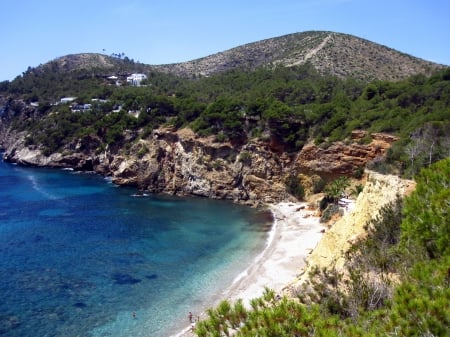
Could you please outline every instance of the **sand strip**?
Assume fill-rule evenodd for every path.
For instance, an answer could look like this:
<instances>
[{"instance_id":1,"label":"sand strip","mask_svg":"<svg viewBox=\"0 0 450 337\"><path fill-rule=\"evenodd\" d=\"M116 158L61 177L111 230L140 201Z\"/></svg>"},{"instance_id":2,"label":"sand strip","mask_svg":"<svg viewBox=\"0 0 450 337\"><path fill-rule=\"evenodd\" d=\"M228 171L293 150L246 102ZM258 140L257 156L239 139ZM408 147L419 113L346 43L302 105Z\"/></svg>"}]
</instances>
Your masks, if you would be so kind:
<instances>
[{"instance_id":1,"label":"sand strip","mask_svg":"<svg viewBox=\"0 0 450 337\"><path fill-rule=\"evenodd\" d=\"M305 266L305 260L320 240L324 227L319 222L319 218L315 215L316 211L307 209L307 203L297 203L283 202L268 206L274 215L275 221L265 250L256 258L254 263L245 271L238 276L230 287L224 293L222 298L234 301L240 298L243 299L244 304L249 305L251 299L259 297L263 294L265 286L279 293L300 274ZM186 328L184 332L178 335L184 337L195 336L189 332L190 328Z\"/></svg>"},{"instance_id":2,"label":"sand strip","mask_svg":"<svg viewBox=\"0 0 450 337\"><path fill-rule=\"evenodd\" d=\"M279 293L300 273L305 265L305 260L310 253L315 248L322 235L321 231L325 228L319 222L319 218L314 216L316 212L312 210L308 210L306 203L290 203L287 202L269 206L275 217L274 226L267 247L256 260L254 264L240 276L228 290L225 298L232 300L243 299L248 304L251 299L259 297L263 294L265 286Z\"/></svg>"}]
</instances>

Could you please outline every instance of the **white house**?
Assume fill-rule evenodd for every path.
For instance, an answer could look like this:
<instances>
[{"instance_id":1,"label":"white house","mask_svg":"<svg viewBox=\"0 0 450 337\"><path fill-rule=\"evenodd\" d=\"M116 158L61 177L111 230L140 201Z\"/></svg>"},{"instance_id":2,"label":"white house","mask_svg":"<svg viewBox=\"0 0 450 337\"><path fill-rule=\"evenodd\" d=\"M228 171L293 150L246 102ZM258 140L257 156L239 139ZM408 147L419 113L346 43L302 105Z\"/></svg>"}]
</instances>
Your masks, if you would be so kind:
<instances>
[{"instance_id":1,"label":"white house","mask_svg":"<svg viewBox=\"0 0 450 337\"><path fill-rule=\"evenodd\" d=\"M134 73L127 77L127 82L135 86L139 86L141 82L142 81L148 78L147 77L145 74L139 73Z\"/></svg>"},{"instance_id":2,"label":"white house","mask_svg":"<svg viewBox=\"0 0 450 337\"><path fill-rule=\"evenodd\" d=\"M60 103L63 104L65 104L73 102L76 98L77 97L64 97L60 99Z\"/></svg>"}]
</instances>

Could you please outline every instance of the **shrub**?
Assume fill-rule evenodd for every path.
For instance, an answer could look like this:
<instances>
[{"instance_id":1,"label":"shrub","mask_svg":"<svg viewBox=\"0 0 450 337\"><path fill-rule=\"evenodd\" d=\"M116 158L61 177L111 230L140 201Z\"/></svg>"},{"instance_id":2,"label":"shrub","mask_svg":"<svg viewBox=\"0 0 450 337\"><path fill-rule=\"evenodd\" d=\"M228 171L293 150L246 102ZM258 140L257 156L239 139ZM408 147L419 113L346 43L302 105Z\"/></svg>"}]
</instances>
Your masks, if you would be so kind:
<instances>
[{"instance_id":1,"label":"shrub","mask_svg":"<svg viewBox=\"0 0 450 337\"><path fill-rule=\"evenodd\" d=\"M137 157L141 159L142 158L143 158L145 154L146 154L150 151L149 150L145 145L142 145L138 151L137 153Z\"/></svg>"},{"instance_id":2,"label":"shrub","mask_svg":"<svg viewBox=\"0 0 450 337\"><path fill-rule=\"evenodd\" d=\"M405 201L405 220L402 225L404 245L413 252L424 250L429 258L436 258L450 253L450 214L450 207L449 203L450 197L450 158L446 159L432 165L427 169L423 169L420 174L416 177L417 185L416 190Z\"/></svg>"},{"instance_id":3,"label":"shrub","mask_svg":"<svg viewBox=\"0 0 450 337\"><path fill-rule=\"evenodd\" d=\"M343 176L334 180L327 185L325 189L326 196L337 204L342 195L345 191L345 190L350 184L348 177Z\"/></svg>"},{"instance_id":4,"label":"shrub","mask_svg":"<svg viewBox=\"0 0 450 337\"><path fill-rule=\"evenodd\" d=\"M320 177L313 179L312 186L312 193L319 193L323 191L326 185L326 181Z\"/></svg>"},{"instance_id":5,"label":"shrub","mask_svg":"<svg viewBox=\"0 0 450 337\"><path fill-rule=\"evenodd\" d=\"M251 156L249 152L247 151L242 151L239 156L239 162L241 162L245 164L250 164L251 162Z\"/></svg>"},{"instance_id":6,"label":"shrub","mask_svg":"<svg viewBox=\"0 0 450 337\"><path fill-rule=\"evenodd\" d=\"M355 186L354 186L351 191L351 194L356 197L357 196L363 191L364 187L363 185L359 184Z\"/></svg>"},{"instance_id":7,"label":"shrub","mask_svg":"<svg viewBox=\"0 0 450 337\"><path fill-rule=\"evenodd\" d=\"M215 142L216 141L221 143L226 141L227 140L227 136L222 132L221 132L217 134L215 138Z\"/></svg>"},{"instance_id":8,"label":"shrub","mask_svg":"<svg viewBox=\"0 0 450 337\"><path fill-rule=\"evenodd\" d=\"M358 167L353 173L353 177L356 179L361 179L363 177L364 173L364 167Z\"/></svg>"},{"instance_id":9,"label":"shrub","mask_svg":"<svg viewBox=\"0 0 450 337\"><path fill-rule=\"evenodd\" d=\"M320 217L320 221L321 223L325 223L331 220L332 216L336 214L341 214L342 216L341 211L339 205L332 203L334 204L328 204L328 205L324 211L322 212L322 216Z\"/></svg>"},{"instance_id":10,"label":"shrub","mask_svg":"<svg viewBox=\"0 0 450 337\"><path fill-rule=\"evenodd\" d=\"M365 226L367 233L367 237L355 243L347 253L346 257L348 261L348 265L353 269L364 269L373 271L377 273L390 272L394 271L396 267L396 263L399 258L399 252L395 248L399 242L400 238L400 227L402 220L402 202L400 198L396 198L398 199L394 202L382 207L378 216L368 222Z\"/></svg>"},{"instance_id":11,"label":"shrub","mask_svg":"<svg viewBox=\"0 0 450 337\"><path fill-rule=\"evenodd\" d=\"M367 164L368 169L369 169L382 174L389 174L393 173L393 168L390 164L386 162L385 158L381 157L378 157L373 160Z\"/></svg>"},{"instance_id":12,"label":"shrub","mask_svg":"<svg viewBox=\"0 0 450 337\"><path fill-rule=\"evenodd\" d=\"M305 195L305 191L303 186L298 178L295 174L290 174L287 178L285 182L286 189L288 193L289 193L295 197L300 200L304 200L303 199Z\"/></svg>"}]
</instances>

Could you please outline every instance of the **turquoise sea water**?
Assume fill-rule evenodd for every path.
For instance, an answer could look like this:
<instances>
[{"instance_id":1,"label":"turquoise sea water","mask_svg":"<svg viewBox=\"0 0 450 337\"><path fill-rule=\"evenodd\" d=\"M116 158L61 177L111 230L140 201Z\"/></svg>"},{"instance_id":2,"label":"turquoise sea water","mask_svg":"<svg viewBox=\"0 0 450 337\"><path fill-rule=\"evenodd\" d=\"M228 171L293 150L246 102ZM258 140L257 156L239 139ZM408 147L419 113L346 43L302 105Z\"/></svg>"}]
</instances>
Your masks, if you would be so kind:
<instances>
[{"instance_id":1,"label":"turquoise sea water","mask_svg":"<svg viewBox=\"0 0 450 337\"><path fill-rule=\"evenodd\" d=\"M264 247L270 220L266 213L225 202L194 198L178 198L166 196L135 197L133 189L115 186L98 175L56 170L25 168L0 162L0 337L53 336L133 337L146 336L159 337L173 335L188 325L187 313L191 311L196 315L207 305L217 301L236 276L247 267Z\"/></svg>"}]
</instances>

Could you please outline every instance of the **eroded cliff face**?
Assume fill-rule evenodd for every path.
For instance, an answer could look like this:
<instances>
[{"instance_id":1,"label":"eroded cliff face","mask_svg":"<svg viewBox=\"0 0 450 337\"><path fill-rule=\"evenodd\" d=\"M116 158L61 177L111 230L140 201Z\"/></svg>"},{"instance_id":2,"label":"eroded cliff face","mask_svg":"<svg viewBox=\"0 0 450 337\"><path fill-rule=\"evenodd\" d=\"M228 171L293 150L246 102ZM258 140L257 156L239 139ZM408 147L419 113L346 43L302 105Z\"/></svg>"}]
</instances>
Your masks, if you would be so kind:
<instances>
[{"instance_id":1,"label":"eroded cliff face","mask_svg":"<svg viewBox=\"0 0 450 337\"><path fill-rule=\"evenodd\" d=\"M307 266L301 276L286 289L287 293L292 289L301 284L309 278L309 272L316 268L322 269L325 268L329 270L335 267L339 272L344 268L345 260L345 254L349 249L353 243L362 238L367 234L367 230L364 228L368 221L375 218L379 213L383 206L395 201L399 197L403 197L415 189L415 182L410 180L405 180L393 175L384 175L370 171L366 171L367 175L367 181L363 190L359 195L355 202L353 210L345 215L334 223L326 230L318 244L307 259Z\"/></svg>"},{"instance_id":2,"label":"eroded cliff face","mask_svg":"<svg viewBox=\"0 0 450 337\"><path fill-rule=\"evenodd\" d=\"M111 170L113 181L118 184L136 185L139 189L154 192L160 192L183 195L193 195L217 199L225 199L257 206L263 204L291 198L286 192L283 181L286 168L292 165L292 159L278 155L272 152L260 143L249 143L239 148L235 148L231 144L214 142L212 138L197 138L193 132L187 129L178 131L162 130L155 131L151 138L137 142L131 149L131 153L138 154L138 156L115 155L110 158L109 166Z\"/></svg>"},{"instance_id":3,"label":"eroded cliff face","mask_svg":"<svg viewBox=\"0 0 450 337\"><path fill-rule=\"evenodd\" d=\"M308 144L303 147L296 160L295 165L300 171L313 172L317 172L322 174L343 175L350 175L359 167L364 167L367 162L385 154L386 150L399 138L387 134L375 133L371 135L371 142L363 145L362 141L368 134L364 131L354 131L352 134L352 140L350 143L338 142L333 143L328 147L322 147L312 144Z\"/></svg>"},{"instance_id":4,"label":"eroded cliff face","mask_svg":"<svg viewBox=\"0 0 450 337\"><path fill-rule=\"evenodd\" d=\"M175 130L165 129L157 129L146 139L130 142L132 146L99 151L101 141L93 136L69 144L60 152L45 156L37 146L25 146L25 134L4 131L0 133L0 144L6 151L4 155L5 160L25 165L56 167L71 167L77 170L87 170L111 177L115 184L136 186L138 190L181 195L194 195L211 198L229 200L254 206L283 201L294 200L286 191L285 182L288 175L309 173L326 177L350 174L376 157L382 155L395 139L373 135L371 144L361 144L361 139L366 133L356 133L350 143L334 143L326 149L308 143L299 153L288 154L273 146L271 141L252 140L244 145L234 146L232 144L215 142L214 137L200 138L188 129Z\"/></svg>"}]
</instances>

